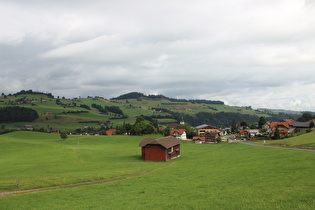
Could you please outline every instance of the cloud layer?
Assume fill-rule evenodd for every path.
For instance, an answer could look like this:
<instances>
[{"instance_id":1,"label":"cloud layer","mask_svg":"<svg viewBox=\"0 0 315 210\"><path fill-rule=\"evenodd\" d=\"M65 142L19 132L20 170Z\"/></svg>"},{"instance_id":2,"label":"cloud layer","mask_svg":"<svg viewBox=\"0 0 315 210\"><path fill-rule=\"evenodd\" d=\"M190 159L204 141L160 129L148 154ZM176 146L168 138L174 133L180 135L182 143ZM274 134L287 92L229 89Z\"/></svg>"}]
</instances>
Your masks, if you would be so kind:
<instances>
[{"instance_id":1,"label":"cloud layer","mask_svg":"<svg viewBox=\"0 0 315 210\"><path fill-rule=\"evenodd\" d=\"M268 0L264 1L234 0L219 1L193 0L180 1L136 0L131 2L126 0L110 1L103 0L85 1L81 0L51 1L32 0L28 1L16 0L2 0L0 7L0 66L1 70L0 89L5 93L10 93L25 89L30 89L50 92L56 95L70 97L96 95L108 98L132 91L163 94L170 97L196 99L222 100L231 105L250 105L256 108L260 107L315 111L315 71L315 11L310 0L306 6L304 0Z\"/></svg>"}]
</instances>

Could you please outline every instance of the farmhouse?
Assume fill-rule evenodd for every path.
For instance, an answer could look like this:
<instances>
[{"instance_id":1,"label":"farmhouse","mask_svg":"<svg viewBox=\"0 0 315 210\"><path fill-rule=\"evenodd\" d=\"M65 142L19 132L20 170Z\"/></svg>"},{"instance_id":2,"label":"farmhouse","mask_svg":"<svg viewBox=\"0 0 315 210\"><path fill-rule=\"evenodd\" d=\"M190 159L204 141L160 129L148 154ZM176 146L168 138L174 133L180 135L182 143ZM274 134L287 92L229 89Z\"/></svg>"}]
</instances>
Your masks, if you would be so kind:
<instances>
[{"instance_id":1,"label":"farmhouse","mask_svg":"<svg viewBox=\"0 0 315 210\"><path fill-rule=\"evenodd\" d=\"M214 126L206 125L208 124L204 124L199 126L198 127L197 125L196 130L198 134L198 136L205 136L205 134L209 132L213 132L220 133L220 131L216 128Z\"/></svg>"},{"instance_id":2,"label":"farmhouse","mask_svg":"<svg viewBox=\"0 0 315 210\"><path fill-rule=\"evenodd\" d=\"M29 130L33 130L33 126L31 125L24 125L24 129Z\"/></svg>"},{"instance_id":3,"label":"farmhouse","mask_svg":"<svg viewBox=\"0 0 315 210\"><path fill-rule=\"evenodd\" d=\"M205 138L201 137L193 137L193 142L194 140L195 144L200 144L205 143Z\"/></svg>"},{"instance_id":4,"label":"farmhouse","mask_svg":"<svg viewBox=\"0 0 315 210\"><path fill-rule=\"evenodd\" d=\"M243 129L245 130L240 130L239 133L241 136L246 136L250 135L253 136L257 136L261 135L259 129Z\"/></svg>"},{"instance_id":5,"label":"farmhouse","mask_svg":"<svg viewBox=\"0 0 315 210\"><path fill-rule=\"evenodd\" d=\"M274 133L276 129L276 127L279 131L280 135L288 135L290 127L288 123L286 122L271 122L269 125L269 130L266 132L270 133Z\"/></svg>"},{"instance_id":6,"label":"farmhouse","mask_svg":"<svg viewBox=\"0 0 315 210\"><path fill-rule=\"evenodd\" d=\"M292 127L296 128L298 131L304 131L310 128L311 126L311 122L309 121L307 122L296 122L292 123Z\"/></svg>"},{"instance_id":7,"label":"farmhouse","mask_svg":"<svg viewBox=\"0 0 315 210\"><path fill-rule=\"evenodd\" d=\"M217 143L217 138L221 137L220 136L220 134L219 136L220 132L206 132L205 135L205 142L208 143Z\"/></svg>"},{"instance_id":8,"label":"farmhouse","mask_svg":"<svg viewBox=\"0 0 315 210\"><path fill-rule=\"evenodd\" d=\"M186 131L185 129L173 129L170 131L170 135L176 137L177 139L186 140L187 140L187 136Z\"/></svg>"},{"instance_id":9,"label":"farmhouse","mask_svg":"<svg viewBox=\"0 0 315 210\"><path fill-rule=\"evenodd\" d=\"M151 138L145 139L139 143L138 147L142 147L142 158L146 161L167 161L176 158L180 156L180 147L181 141L172 136L167 136L169 137L165 137L156 139Z\"/></svg>"},{"instance_id":10,"label":"farmhouse","mask_svg":"<svg viewBox=\"0 0 315 210\"><path fill-rule=\"evenodd\" d=\"M116 130L117 129L110 129L106 131L106 135L110 136L113 135L114 132L115 134Z\"/></svg>"}]
</instances>

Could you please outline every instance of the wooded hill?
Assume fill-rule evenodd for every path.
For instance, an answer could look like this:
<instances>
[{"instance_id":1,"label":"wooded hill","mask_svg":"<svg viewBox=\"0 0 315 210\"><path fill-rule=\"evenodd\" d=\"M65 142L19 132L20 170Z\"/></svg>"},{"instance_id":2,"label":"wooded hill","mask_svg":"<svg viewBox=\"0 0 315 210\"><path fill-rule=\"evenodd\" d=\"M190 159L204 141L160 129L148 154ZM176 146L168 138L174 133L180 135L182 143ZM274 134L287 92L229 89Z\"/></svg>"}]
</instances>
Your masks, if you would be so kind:
<instances>
[{"instance_id":1,"label":"wooded hill","mask_svg":"<svg viewBox=\"0 0 315 210\"><path fill-rule=\"evenodd\" d=\"M17 93L8 95L2 94L0 97L0 105L2 113L0 116L1 129L14 129L17 127L22 127L26 124L31 124L36 129L49 132L60 130L74 131L76 129L84 127L101 128L108 129L124 123L134 123L137 116L141 116L151 122L156 121L161 125L176 123L183 120L192 126L197 126L203 124L207 124L219 127L229 127L233 121L235 122L246 121L250 123L257 123L260 116L264 116L267 120L276 121L288 118L292 118L297 119L303 113L297 112L282 112L263 110L254 110L250 106L244 107L230 106L226 105L221 101L176 99L166 97L162 95L146 95L142 93L134 92L125 94L114 98L108 99L101 97L74 98L70 99L55 97L49 93L35 92L31 90L25 91L24 90ZM27 118L7 117L6 113L10 110L19 110L23 106L23 111L27 110L27 113L35 118ZM34 112L38 113L38 117Z\"/></svg>"}]
</instances>

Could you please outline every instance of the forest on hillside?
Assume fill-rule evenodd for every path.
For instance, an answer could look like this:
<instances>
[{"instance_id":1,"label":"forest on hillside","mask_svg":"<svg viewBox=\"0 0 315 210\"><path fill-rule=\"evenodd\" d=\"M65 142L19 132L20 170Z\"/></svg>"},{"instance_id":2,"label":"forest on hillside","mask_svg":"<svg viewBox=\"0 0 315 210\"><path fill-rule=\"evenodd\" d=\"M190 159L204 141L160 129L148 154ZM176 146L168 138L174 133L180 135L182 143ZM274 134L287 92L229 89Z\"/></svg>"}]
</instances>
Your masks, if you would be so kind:
<instances>
[{"instance_id":1,"label":"forest on hillside","mask_svg":"<svg viewBox=\"0 0 315 210\"><path fill-rule=\"evenodd\" d=\"M31 122L38 118L38 114L35 110L28 108L16 106L12 106L8 107L0 107L0 123L22 122Z\"/></svg>"},{"instance_id":2,"label":"forest on hillside","mask_svg":"<svg viewBox=\"0 0 315 210\"><path fill-rule=\"evenodd\" d=\"M199 99L180 99L170 98L163 95L146 95L142 93L136 92L132 92L130 93L124 94L114 98L111 98L111 100L120 100L137 99L141 98L154 99L166 99L172 102L186 102L204 104L217 104L224 105L224 102L220 101L211 100Z\"/></svg>"}]
</instances>

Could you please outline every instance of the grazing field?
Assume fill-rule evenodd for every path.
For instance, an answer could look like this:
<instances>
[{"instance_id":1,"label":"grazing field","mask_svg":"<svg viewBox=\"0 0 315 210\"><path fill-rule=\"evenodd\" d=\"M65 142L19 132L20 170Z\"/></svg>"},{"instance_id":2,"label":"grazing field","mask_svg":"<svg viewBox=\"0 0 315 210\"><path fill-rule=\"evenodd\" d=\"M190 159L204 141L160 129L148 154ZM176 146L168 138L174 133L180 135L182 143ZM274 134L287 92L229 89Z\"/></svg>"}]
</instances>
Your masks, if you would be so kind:
<instances>
[{"instance_id":1,"label":"grazing field","mask_svg":"<svg viewBox=\"0 0 315 210\"><path fill-rule=\"evenodd\" d=\"M251 141L251 143L262 144L270 145L275 146L290 147L301 148L310 149L314 149L315 151L315 131L313 130L312 132L301 135L280 140L271 140L265 141L261 140L257 141Z\"/></svg>"},{"instance_id":2,"label":"grazing field","mask_svg":"<svg viewBox=\"0 0 315 210\"><path fill-rule=\"evenodd\" d=\"M145 137L117 136L78 136L71 136L65 141L60 141L58 135L39 134L31 132L16 132L0 136L0 185L8 187L2 191L16 190L17 180L20 180L20 189L25 189L60 185L61 189L47 189L47 191L4 196L0 197L0 209L149 209L258 209L314 209L315 203L315 183L314 179L315 169L315 152L299 151L273 148L257 147L241 144L232 144L226 143L197 145L190 142L184 142L181 146L181 157L168 162L145 162L140 159L140 149L136 145ZM67 188L66 184L93 181L88 185Z\"/></svg>"},{"instance_id":3,"label":"grazing field","mask_svg":"<svg viewBox=\"0 0 315 210\"><path fill-rule=\"evenodd\" d=\"M143 164L139 157L140 151L136 144L145 137L103 136L71 136L65 141L61 140L59 135L55 134L48 134L33 132L15 132L0 136L0 192L4 191L21 190L62 185L71 184L89 181L108 180L118 176L130 175L148 170L151 170L162 164Z\"/></svg>"}]
</instances>

